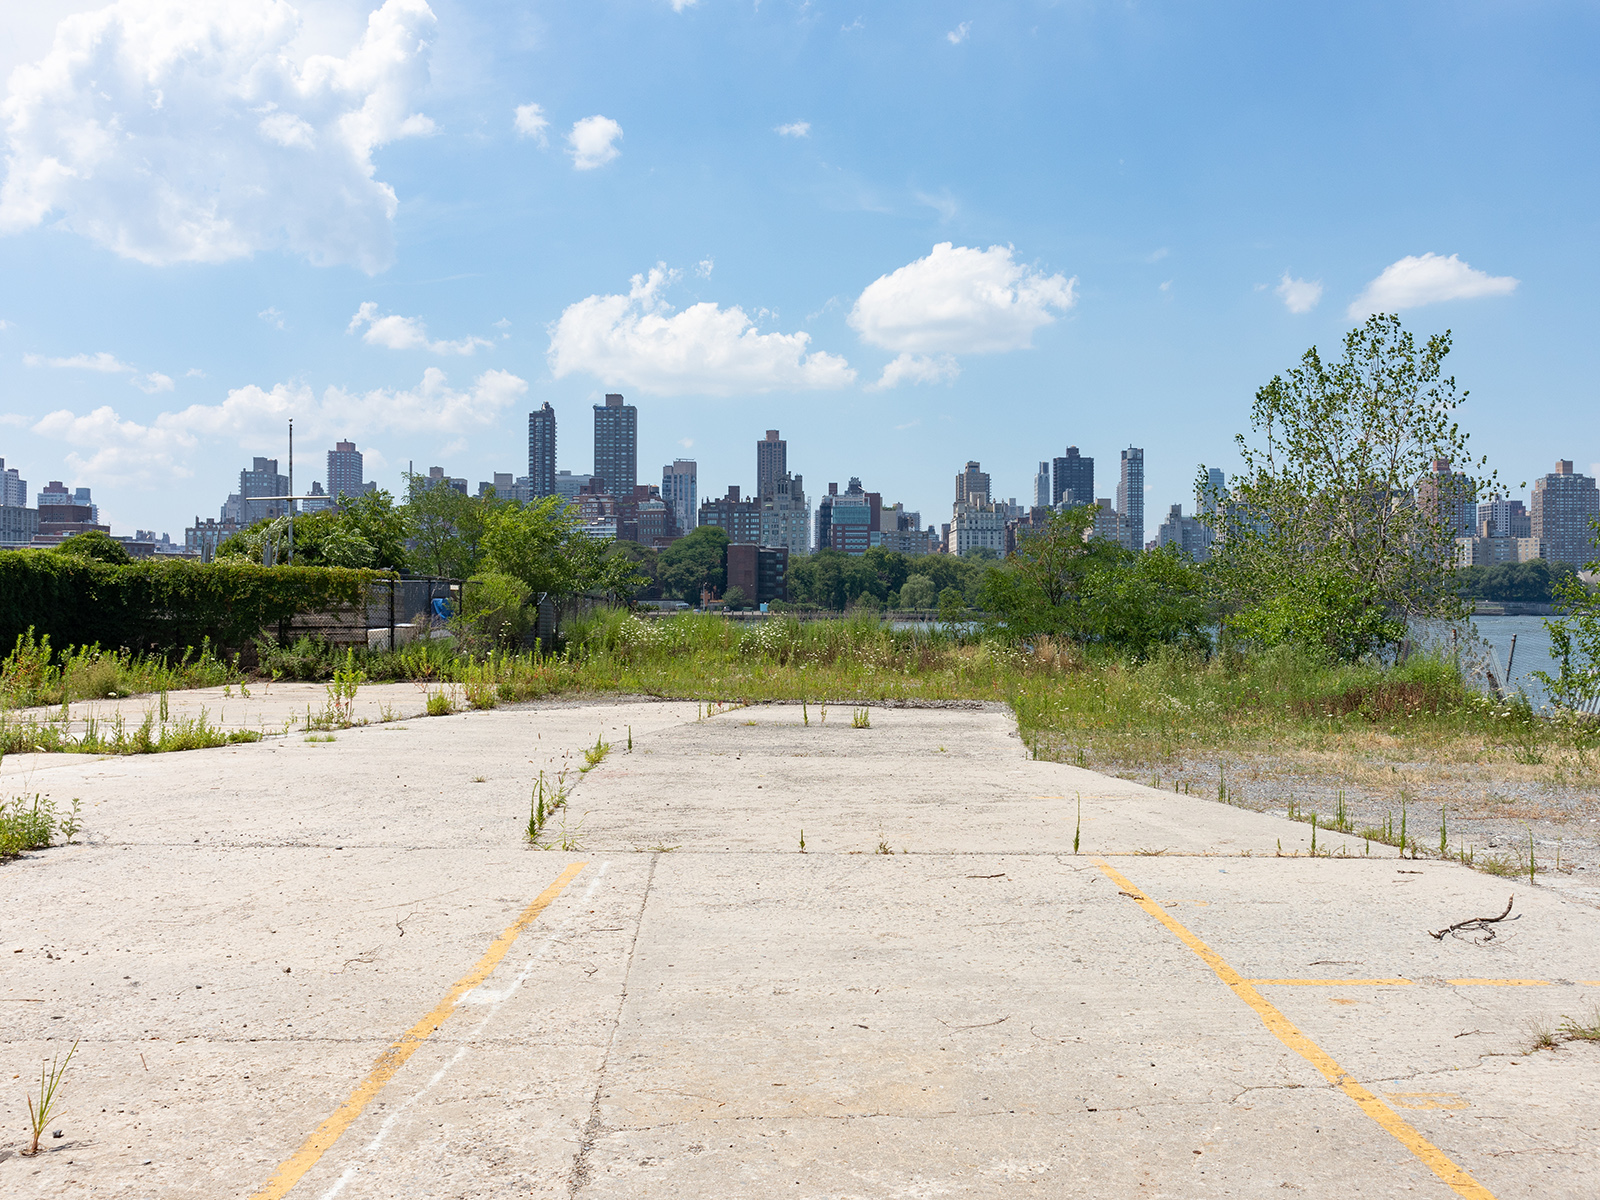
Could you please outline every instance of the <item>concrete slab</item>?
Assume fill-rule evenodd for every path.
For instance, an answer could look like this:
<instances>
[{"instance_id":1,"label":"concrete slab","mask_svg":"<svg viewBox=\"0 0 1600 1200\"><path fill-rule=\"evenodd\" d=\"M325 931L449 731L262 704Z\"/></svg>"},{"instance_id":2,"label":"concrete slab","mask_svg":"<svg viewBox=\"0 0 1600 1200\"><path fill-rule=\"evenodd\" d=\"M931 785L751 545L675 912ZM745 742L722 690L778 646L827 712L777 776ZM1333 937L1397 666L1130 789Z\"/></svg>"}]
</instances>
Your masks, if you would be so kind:
<instances>
[{"instance_id":1,"label":"concrete slab","mask_svg":"<svg viewBox=\"0 0 1600 1200\"><path fill-rule=\"evenodd\" d=\"M341 731L331 744L297 738L132 760L53 756L0 763L0 788L81 797L88 819L82 841L0 867L0 1079L0 1190L9 1196L677 1196L1304 1195L1590 1197L1600 1189L1600 1045L1527 1053L1536 1028L1583 1016L1600 996L1600 912L1552 892L1333 838L1346 857L1309 857L1309 826L1028 759L1004 712L872 708L870 728L851 729L848 710L757 706L698 720L694 704L538 705ZM18 1158L25 1081L77 1038L60 1138L36 1159ZM523 844L531 781L565 767L574 783L564 853ZM1514 891L1516 905L1493 939L1428 936L1453 920L1498 913ZM586 775L575 770L600 734L614 751ZM533 918L529 903L582 864Z\"/></svg>"}]
</instances>

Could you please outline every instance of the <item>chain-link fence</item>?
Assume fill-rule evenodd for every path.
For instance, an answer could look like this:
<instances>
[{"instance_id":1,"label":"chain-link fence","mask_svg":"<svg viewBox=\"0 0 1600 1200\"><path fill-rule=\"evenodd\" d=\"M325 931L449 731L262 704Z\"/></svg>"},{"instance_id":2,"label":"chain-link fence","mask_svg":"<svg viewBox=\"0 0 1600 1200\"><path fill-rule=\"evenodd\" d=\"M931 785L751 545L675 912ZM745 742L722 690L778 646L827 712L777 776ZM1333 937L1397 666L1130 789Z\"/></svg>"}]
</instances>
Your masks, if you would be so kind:
<instances>
[{"instance_id":1,"label":"chain-link fence","mask_svg":"<svg viewBox=\"0 0 1600 1200\"><path fill-rule=\"evenodd\" d=\"M463 580L413 576L382 578L370 582L363 603L301 614L279 625L279 641L288 642L308 635L338 647L363 647L375 650L396 648L415 638L442 628L461 611Z\"/></svg>"}]
</instances>

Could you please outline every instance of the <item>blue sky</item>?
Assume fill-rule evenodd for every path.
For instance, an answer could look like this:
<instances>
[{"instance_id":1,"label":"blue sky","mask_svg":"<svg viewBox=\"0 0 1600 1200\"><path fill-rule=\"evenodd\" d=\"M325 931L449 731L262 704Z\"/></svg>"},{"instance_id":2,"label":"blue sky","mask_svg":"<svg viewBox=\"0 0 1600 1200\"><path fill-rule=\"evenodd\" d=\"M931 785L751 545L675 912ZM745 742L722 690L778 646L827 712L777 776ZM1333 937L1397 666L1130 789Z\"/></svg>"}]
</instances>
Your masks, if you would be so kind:
<instances>
[{"instance_id":1,"label":"blue sky","mask_svg":"<svg viewBox=\"0 0 1600 1200\"><path fill-rule=\"evenodd\" d=\"M933 522L947 520L956 471L978 458L1002 495L1027 498L1035 464L1074 443L1097 460L1097 492L1111 496L1119 448L1146 449L1148 534L1170 502L1190 503L1196 464L1232 465L1254 390L1314 343L1329 351L1367 308L1397 309L1418 334L1451 328L1474 444L1513 486L1570 457L1585 471L1600 461L1595 323L1597 10L1582 4L880 4L643 0L576 3L124 3L40 4L0 16L7 171L0 199L0 454L38 489L51 477L92 489L116 532L170 530L215 512L251 454L283 455L286 417L296 416L299 485L321 476L324 450L346 435L369 453L369 476L394 490L408 461L477 480L526 469L526 411L547 400L558 410L560 467L591 467L591 403L616 390L640 407L640 479L679 455L699 460L701 496L754 485L754 440L779 427L812 496L853 475Z\"/></svg>"}]
</instances>

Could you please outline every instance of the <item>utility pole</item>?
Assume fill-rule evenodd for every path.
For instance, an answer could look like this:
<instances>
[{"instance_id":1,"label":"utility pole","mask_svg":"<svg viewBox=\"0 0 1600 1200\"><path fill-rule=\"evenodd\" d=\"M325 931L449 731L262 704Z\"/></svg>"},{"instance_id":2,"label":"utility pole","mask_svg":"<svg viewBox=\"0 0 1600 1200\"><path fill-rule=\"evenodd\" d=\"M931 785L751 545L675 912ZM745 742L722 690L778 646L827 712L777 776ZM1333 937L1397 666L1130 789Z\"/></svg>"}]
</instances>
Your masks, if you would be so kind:
<instances>
[{"instance_id":1,"label":"utility pole","mask_svg":"<svg viewBox=\"0 0 1600 1200\"><path fill-rule=\"evenodd\" d=\"M294 513L295 509L293 475L293 419L290 417L288 429L288 465L289 521L286 562L292 566L294 550Z\"/></svg>"}]
</instances>

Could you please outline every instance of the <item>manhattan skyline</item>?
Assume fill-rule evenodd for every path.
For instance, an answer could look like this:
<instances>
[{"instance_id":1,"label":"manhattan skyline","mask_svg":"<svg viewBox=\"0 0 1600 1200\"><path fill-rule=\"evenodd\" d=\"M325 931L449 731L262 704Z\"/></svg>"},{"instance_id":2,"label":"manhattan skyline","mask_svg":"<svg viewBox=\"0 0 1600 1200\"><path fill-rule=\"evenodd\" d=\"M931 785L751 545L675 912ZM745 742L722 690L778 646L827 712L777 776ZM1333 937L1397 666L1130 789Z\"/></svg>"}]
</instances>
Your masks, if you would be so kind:
<instances>
[{"instance_id":1,"label":"manhattan skyline","mask_svg":"<svg viewBox=\"0 0 1600 1200\"><path fill-rule=\"evenodd\" d=\"M1285 12L1266 6L887 5L874 8L654 0L586 6L433 3L126 3L46 4L0 17L7 168L0 200L0 454L39 490L50 478L89 488L112 527L171 530L215 510L253 455L283 458L289 415L313 470L338 439L361 446L369 476L396 493L408 459L475 480L524 470L527 414L549 401L568 430L610 391L638 406L640 477L677 458L697 459L702 496L755 485L748 445L778 427L810 492L857 474L936 524L948 513L950 473L980 459L998 494L1027 502L1037 464L1075 445L1107 469L1130 443L1146 451L1146 514L1191 504L1198 463L1233 469L1254 391L1315 343L1327 358L1366 310L1396 308L1416 335L1453 328L1452 373L1472 392L1464 422L1512 492L1566 457L1592 475L1600 453L1600 405L1595 404L1593 163L1570 149L1592 138L1597 15L1578 4L1512 11L1481 5ZM559 443L560 469L591 470L586 437ZM183 67L162 41L209 47ZM120 129L91 153L80 134Z\"/></svg>"}]
</instances>

